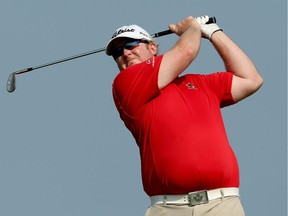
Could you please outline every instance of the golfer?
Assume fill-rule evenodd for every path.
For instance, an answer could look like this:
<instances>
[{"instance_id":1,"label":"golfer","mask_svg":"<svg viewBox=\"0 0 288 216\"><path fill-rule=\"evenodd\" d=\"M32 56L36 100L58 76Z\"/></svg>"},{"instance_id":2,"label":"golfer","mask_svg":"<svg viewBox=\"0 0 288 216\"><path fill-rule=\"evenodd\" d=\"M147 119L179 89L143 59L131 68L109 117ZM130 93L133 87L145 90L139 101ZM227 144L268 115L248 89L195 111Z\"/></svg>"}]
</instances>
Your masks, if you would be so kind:
<instances>
[{"instance_id":1,"label":"golfer","mask_svg":"<svg viewBox=\"0 0 288 216\"><path fill-rule=\"evenodd\" d=\"M221 114L220 108L232 105L251 95L259 89L263 81L252 61L216 24L204 24L209 20L208 16L196 18L190 16L175 24L169 25L169 29L179 37L175 44L164 54L158 55L158 46L147 31L136 25L124 26L116 30L106 48L106 54L113 57L120 71L113 83L113 97L121 118L135 139L140 151L143 188L151 200L151 205L147 211L145 216L196 216L200 215L219 216L243 216L244 212L239 195L239 172L237 160L228 140ZM183 73L194 61L201 47L201 38L209 39L225 65L225 71L202 74L195 74ZM202 64L207 64L209 60L208 56Z\"/></svg>"}]
</instances>

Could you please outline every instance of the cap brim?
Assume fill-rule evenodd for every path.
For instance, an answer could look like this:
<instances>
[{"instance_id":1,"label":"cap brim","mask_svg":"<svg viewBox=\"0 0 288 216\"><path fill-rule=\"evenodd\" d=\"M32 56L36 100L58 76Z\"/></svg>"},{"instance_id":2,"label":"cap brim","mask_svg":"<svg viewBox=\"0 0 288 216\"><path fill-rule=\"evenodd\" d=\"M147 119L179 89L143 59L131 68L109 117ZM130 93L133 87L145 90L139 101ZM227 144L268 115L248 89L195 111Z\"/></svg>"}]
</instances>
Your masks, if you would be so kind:
<instances>
[{"instance_id":1,"label":"cap brim","mask_svg":"<svg viewBox=\"0 0 288 216\"><path fill-rule=\"evenodd\" d=\"M121 34L121 37L120 35L110 40L107 45L105 51L106 54L110 56L112 55L111 50L112 52L112 48L115 43L117 39L124 38L139 39L143 39L147 40L147 38L143 37L138 36L140 37L134 36L132 38L131 34L127 34L123 33L125 34ZM150 39L149 41L151 41Z\"/></svg>"}]
</instances>

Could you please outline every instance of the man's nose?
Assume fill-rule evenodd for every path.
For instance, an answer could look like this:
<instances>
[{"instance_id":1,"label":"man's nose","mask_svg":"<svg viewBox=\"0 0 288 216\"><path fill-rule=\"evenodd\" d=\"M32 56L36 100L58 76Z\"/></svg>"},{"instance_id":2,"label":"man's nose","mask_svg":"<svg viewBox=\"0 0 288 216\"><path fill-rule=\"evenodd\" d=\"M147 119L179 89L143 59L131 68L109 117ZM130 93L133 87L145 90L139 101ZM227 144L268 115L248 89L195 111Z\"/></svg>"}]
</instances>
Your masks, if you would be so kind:
<instances>
[{"instance_id":1,"label":"man's nose","mask_svg":"<svg viewBox=\"0 0 288 216\"><path fill-rule=\"evenodd\" d=\"M123 55L127 55L131 54L131 50L129 49L123 48Z\"/></svg>"}]
</instances>

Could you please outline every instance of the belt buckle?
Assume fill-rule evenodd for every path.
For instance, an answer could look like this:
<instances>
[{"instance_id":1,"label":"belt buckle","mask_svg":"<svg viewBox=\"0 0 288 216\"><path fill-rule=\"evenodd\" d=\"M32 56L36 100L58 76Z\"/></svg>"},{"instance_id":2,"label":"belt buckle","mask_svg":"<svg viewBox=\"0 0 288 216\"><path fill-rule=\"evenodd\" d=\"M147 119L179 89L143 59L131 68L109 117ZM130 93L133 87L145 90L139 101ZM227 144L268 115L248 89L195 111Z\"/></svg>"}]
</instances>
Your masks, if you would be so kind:
<instances>
[{"instance_id":1,"label":"belt buckle","mask_svg":"<svg viewBox=\"0 0 288 216\"><path fill-rule=\"evenodd\" d=\"M188 193L189 205L189 206L193 206L197 205L206 204L209 202L208 198L208 194L206 190L201 191L193 192Z\"/></svg>"}]
</instances>

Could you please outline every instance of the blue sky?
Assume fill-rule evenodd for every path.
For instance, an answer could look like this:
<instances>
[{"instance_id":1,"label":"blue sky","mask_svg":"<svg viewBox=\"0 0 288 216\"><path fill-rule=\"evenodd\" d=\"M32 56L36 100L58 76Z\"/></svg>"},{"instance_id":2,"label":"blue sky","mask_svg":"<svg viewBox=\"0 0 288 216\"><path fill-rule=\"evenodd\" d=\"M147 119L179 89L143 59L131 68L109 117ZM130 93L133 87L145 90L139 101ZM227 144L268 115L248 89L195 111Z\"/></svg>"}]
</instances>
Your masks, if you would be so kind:
<instances>
[{"instance_id":1,"label":"blue sky","mask_svg":"<svg viewBox=\"0 0 288 216\"><path fill-rule=\"evenodd\" d=\"M1 0L0 16L1 24L1 50L0 97L1 101L0 120L1 137L0 148L0 216L43 216L144 215L150 201L142 189L138 150L132 137L121 121L113 103L111 91L111 84L118 71L113 59L101 53L34 71L17 76L17 87L14 93L6 92L6 82L10 73L15 71L99 48L105 47L114 30L123 25L138 24L151 33L166 30L169 23L175 23L189 15L195 16L206 15L215 16L220 27L251 57L265 81L264 86L256 94L234 106L223 109L223 115L229 139L238 159L241 176L241 197L247 215L285 215L287 202L287 2L283 0L228 1L220 0L209 3L202 1L132 1L128 0L103 2L88 0L79 1L57 0L42 1L36 0ZM199 56L187 71L193 73L207 73L224 70L222 63L209 42L203 40ZM170 48L178 38L174 34L157 39L161 53Z\"/></svg>"}]
</instances>

